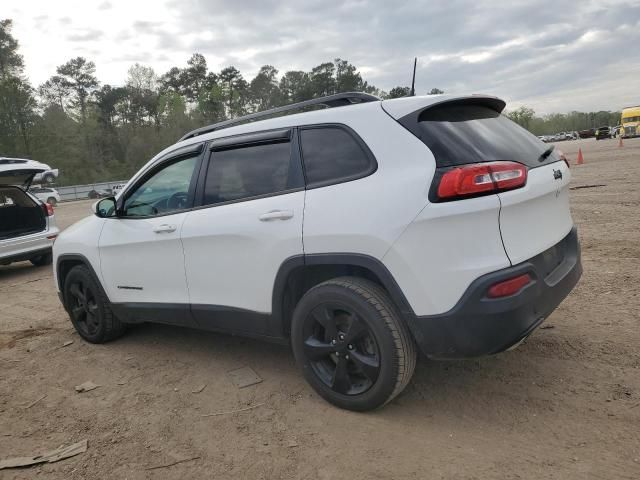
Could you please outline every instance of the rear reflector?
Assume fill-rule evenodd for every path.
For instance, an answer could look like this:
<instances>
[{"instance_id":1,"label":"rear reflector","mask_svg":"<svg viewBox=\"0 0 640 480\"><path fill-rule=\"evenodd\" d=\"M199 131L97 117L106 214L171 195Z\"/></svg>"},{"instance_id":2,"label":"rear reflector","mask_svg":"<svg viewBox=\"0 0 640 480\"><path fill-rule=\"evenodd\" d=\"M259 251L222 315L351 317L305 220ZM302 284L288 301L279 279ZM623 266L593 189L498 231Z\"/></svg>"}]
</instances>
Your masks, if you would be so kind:
<instances>
[{"instance_id":1,"label":"rear reflector","mask_svg":"<svg viewBox=\"0 0 640 480\"><path fill-rule=\"evenodd\" d=\"M532 280L529 274L524 274L495 284L489 288L487 295L490 298L497 298L509 296L519 292L523 288L530 283Z\"/></svg>"},{"instance_id":2,"label":"rear reflector","mask_svg":"<svg viewBox=\"0 0 640 480\"><path fill-rule=\"evenodd\" d=\"M53 206L48 203L43 203L42 206L43 211L46 216L52 216L54 215L54 211Z\"/></svg>"},{"instance_id":3,"label":"rear reflector","mask_svg":"<svg viewBox=\"0 0 640 480\"><path fill-rule=\"evenodd\" d=\"M446 171L442 176L439 183L437 193L438 198L448 200L458 198L463 198L519 188L526 184L527 176L527 167L519 163L510 161L490 162L465 165Z\"/></svg>"}]
</instances>

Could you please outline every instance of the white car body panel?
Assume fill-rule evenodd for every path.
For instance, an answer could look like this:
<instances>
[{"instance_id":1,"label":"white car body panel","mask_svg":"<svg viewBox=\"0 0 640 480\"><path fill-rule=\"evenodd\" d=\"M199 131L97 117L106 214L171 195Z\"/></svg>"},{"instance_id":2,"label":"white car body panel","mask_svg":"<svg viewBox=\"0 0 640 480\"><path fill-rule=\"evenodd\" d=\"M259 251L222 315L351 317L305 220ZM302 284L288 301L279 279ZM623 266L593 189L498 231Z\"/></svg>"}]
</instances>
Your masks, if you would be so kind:
<instances>
[{"instance_id":1,"label":"white car body panel","mask_svg":"<svg viewBox=\"0 0 640 480\"><path fill-rule=\"evenodd\" d=\"M102 285L107 287L101 272L98 246L101 231L106 220L93 215L88 216L72 225L61 232L53 246L53 267L57 290L60 291L61 286L57 280L57 270L58 260L61 255L69 254L86 259L97 275Z\"/></svg>"},{"instance_id":2,"label":"white car body panel","mask_svg":"<svg viewBox=\"0 0 640 480\"><path fill-rule=\"evenodd\" d=\"M28 253L28 252L42 250L53 247L55 237L58 235L59 231L55 223L55 218L52 216L46 218L46 228L42 231L32 234L1 240L0 241L0 264L2 263L2 259Z\"/></svg>"},{"instance_id":3,"label":"white car body panel","mask_svg":"<svg viewBox=\"0 0 640 480\"><path fill-rule=\"evenodd\" d=\"M429 186L435 169L433 157L420 141L385 114L363 116L357 112L350 112L351 106L341 118L342 122L356 131L372 151L378 163L378 170L371 175L357 180L308 190L305 203L304 242L305 254L322 253L355 253L368 255L380 260L403 231L427 203Z\"/></svg>"},{"instance_id":4,"label":"white car body panel","mask_svg":"<svg viewBox=\"0 0 640 480\"><path fill-rule=\"evenodd\" d=\"M505 249L511 261L514 265L529 259L553 246L568 234L573 226L569 202L569 184L571 176L569 169L564 160L528 170L527 184L523 188L498 194L501 202L500 228ZM554 179L554 170L561 172L562 178Z\"/></svg>"},{"instance_id":5,"label":"white car body panel","mask_svg":"<svg viewBox=\"0 0 640 480\"><path fill-rule=\"evenodd\" d=\"M497 194L458 202L430 203L425 207L384 257L383 262L400 286L416 315L432 315L446 312L453 307L473 280L484 274L510 266L501 241L498 220L500 204Z\"/></svg>"},{"instance_id":6,"label":"white car body panel","mask_svg":"<svg viewBox=\"0 0 640 480\"><path fill-rule=\"evenodd\" d=\"M127 219L123 218L106 218L99 240L100 267L104 281L104 288L111 301L115 303L133 302L168 303L185 304L189 303L184 263L184 256L180 235L183 223L189 212L182 212L177 214L148 218ZM166 225L173 227L173 231L155 232Z\"/></svg>"},{"instance_id":7,"label":"white car body panel","mask_svg":"<svg viewBox=\"0 0 640 480\"><path fill-rule=\"evenodd\" d=\"M302 228L305 191L301 191L254 200L202 208L188 213L182 229L182 238L189 291L190 302L195 305L222 305L265 313L271 312L274 279L282 263L289 258L303 253L302 238ZM289 212L292 216L287 219L260 220L260 216L273 211Z\"/></svg>"}]
</instances>

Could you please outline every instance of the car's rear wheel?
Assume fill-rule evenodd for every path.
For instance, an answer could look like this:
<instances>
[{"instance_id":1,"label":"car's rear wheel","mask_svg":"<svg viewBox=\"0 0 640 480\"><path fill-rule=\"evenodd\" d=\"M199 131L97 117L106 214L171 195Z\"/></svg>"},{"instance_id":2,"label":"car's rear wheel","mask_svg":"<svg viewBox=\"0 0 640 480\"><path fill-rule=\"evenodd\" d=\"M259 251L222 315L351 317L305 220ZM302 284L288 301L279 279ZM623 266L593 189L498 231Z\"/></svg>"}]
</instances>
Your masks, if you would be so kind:
<instances>
[{"instance_id":1,"label":"car's rear wheel","mask_svg":"<svg viewBox=\"0 0 640 480\"><path fill-rule=\"evenodd\" d=\"M48 253L46 254L39 255L30 259L30 262L35 266L43 266L50 265L52 262L52 253Z\"/></svg>"},{"instance_id":2,"label":"car's rear wheel","mask_svg":"<svg viewBox=\"0 0 640 480\"><path fill-rule=\"evenodd\" d=\"M57 201L55 197L50 197L47 199L47 203L55 207L57 205Z\"/></svg>"},{"instance_id":3,"label":"car's rear wheel","mask_svg":"<svg viewBox=\"0 0 640 480\"><path fill-rule=\"evenodd\" d=\"M87 267L83 265L79 265L72 268L66 277L64 284L64 297L65 307L75 328L82 338L92 343L103 343L121 336L124 332L125 327L112 312L109 301L101 288L91 274Z\"/></svg>"},{"instance_id":4,"label":"car's rear wheel","mask_svg":"<svg viewBox=\"0 0 640 480\"><path fill-rule=\"evenodd\" d=\"M342 408L359 411L371 410L389 402L406 387L414 371L416 359L415 345L406 326L400 318L392 301L381 287L368 280L352 277L343 277L327 281L311 289L305 294L296 307L293 317L291 341L296 360L306 379L319 395L331 403Z\"/></svg>"}]
</instances>

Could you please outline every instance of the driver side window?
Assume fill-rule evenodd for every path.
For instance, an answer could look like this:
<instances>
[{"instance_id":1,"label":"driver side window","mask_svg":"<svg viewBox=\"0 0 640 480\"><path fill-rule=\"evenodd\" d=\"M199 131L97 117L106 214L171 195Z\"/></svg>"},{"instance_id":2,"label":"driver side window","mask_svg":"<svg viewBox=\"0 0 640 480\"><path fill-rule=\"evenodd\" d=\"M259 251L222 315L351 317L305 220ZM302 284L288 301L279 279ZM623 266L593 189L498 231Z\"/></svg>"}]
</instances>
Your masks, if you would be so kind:
<instances>
[{"instance_id":1,"label":"driver side window","mask_svg":"<svg viewBox=\"0 0 640 480\"><path fill-rule=\"evenodd\" d=\"M124 217L144 217L162 215L170 213L175 213L188 208L188 194L191 181L198 157L194 156L171 163L157 171L128 195L124 203Z\"/></svg>"}]
</instances>

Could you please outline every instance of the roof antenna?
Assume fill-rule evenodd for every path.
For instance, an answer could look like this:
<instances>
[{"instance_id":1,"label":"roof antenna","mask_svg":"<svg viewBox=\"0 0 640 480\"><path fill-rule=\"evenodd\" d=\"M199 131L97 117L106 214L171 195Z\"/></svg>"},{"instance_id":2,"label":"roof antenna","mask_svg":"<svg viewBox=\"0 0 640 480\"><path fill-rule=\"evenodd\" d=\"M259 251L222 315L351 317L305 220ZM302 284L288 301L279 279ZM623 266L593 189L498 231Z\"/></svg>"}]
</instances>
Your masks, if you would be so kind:
<instances>
[{"instance_id":1,"label":"roof antenna","mask_svg":"<svg viewBox=\"0 0 640 480\"><path fill-rule=\"evenodd\" d=\"M410 92L409 96L415 96L415 80L417 61L417 57L415 57L414 60L413 74L412 79L412 83Z\"/></svg>"}]
</instances>

